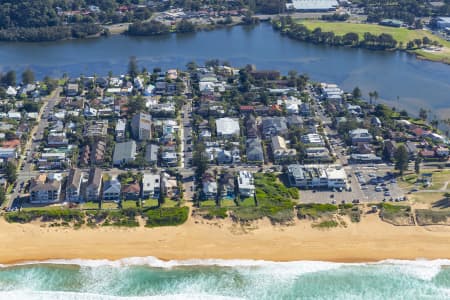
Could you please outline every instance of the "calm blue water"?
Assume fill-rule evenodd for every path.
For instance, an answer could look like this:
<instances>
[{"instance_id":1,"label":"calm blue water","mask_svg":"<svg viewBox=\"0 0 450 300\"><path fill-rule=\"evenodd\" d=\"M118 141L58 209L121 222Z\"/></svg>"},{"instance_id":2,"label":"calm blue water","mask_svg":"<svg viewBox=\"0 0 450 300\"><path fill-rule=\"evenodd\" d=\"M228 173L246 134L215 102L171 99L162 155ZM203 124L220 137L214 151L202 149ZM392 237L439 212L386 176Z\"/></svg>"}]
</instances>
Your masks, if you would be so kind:
<instances>
[{"instance_id":1,"label":"calm blue water","mask_svg":"<svg viewBox=\"0 0 450 300\"><path fill-rule=\"evenodd\" d=\"M165 299L354 299L450 299L450 260L425 261L386 261L370 264L343 264L311 261L276 263L259 261L223 260L172 261L166 263L150 257L129 259L114 262L104 261L64 261L4 267L0 269L0 299Z\"/></svg>"},{"instance_id":2,"label":"calm blue water","mask_svg":"<svg viewBox=\"0 0 450 300\"><path fill-rule=\"evenodd\" d=\"M386 52L308 44L290 39L273 30L268 23L252 28L239 26L231 28L199 33L136 38L125 36L114 36L106 38L45 43L0 43L0 71L10 69L22 70L28 66L32 67L40 77L47 75L61 76L64 72L74 76L95 74L106 75L110 70L117 74L126 72L129 56L136 56L141 66L150 70L157 66L165 68L173 67L184 68L187 62L194 60L201 63L208 59L215 58L228 61L234 65L241 66L254 63L260 69L278 69L286 73L292 69L309 74L313 80L338 83L348 91L359 85L366 97L370 91L378 91L380 98L397 107L405 108L412 112L417 113L420 107L433 110L437 113L450 117L450 65L417 60L413 56L400 52Z\"/></svg>"}]
</instances>

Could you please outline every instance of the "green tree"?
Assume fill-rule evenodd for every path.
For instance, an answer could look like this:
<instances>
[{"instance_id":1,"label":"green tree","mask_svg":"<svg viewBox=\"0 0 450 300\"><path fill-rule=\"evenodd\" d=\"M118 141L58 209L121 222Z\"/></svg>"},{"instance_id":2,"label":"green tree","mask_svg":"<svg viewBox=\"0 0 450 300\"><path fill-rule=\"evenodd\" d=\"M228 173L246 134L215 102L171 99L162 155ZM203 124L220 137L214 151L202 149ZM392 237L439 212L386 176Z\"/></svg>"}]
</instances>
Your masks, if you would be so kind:
<instances>
[{"instance_id":1,"label":"green tree","mask_svg":"<svg viewBox=\"0 0 450 300\"><path fill-rule=\"evenodd\" d=\"M44 81L45 85L47 86L47 90L49 93L55 90L58 86L58 81L49 77L50 76L46 76L43 81Z\"/></svg>"},{"instance_id":2,"label":"green tree","mask_svg":"<svg viewBox=\"0 0 450 300\"><path fill-rule=\"evenodd\" d=\"M434 119L429 123L436 129L437 129L439 125L439 121L438 119Z\"/></svg>"},{"instance_id":3,"label":"green tree","mask_svg":"<svg viewBox=\"0 0 450 300\"><path fill-rule=\"evenodd\" d=\"M130 114L134 114L135 113L144 111L146 107L145 104L145 99L140 95L139 95L135 97L130 97L129 100L128 107Z\"/></svg>"},{"instance_id":4,"label":"green tree","mask_svg":"<svg viewBox=\"0 0 450 300\"><path fill-rule=\"evenodd\" d=\"M11 70L7 72L3 78L3 83L8 86L15 86L16 84L16 72L13 70Z\"/></svg>"},{"instance_id":5,"label":"green tree","mask_svg":"<svg viewBox=\"0 0 450 300\"><path fill-rule=\"evenodd\" d=\"M394 154L395 164L395 169L399 171L400 175L403 176L405 170L407 170L408 166L408 162L409 156L406 147L403 145L402 145L398 147Z\"/></svg>"},{"instance_id":6,"label":"green tree","mask_svg":"<svg viewBox=\"0 0 450 300\"><path fill-rule=\"evenodd\" d=\"M128 74L133 78L137 77L137 76L139 73L139 69L136 57L135 56L131 56L129 60L128 69Z\"/></svg>"},{"instance_id":7,"label":"green tree","mask_svg":"<svg viewBox=\"0 0 450 300\"><path fill-rule=\"evenodd\" d=\"M185 20L181 20L176 26L176 31L182 33L193 32L196 30L196 26L192 22Z\"/></svg>"},{"instance_id":8,"label":"green tree","mask_svg":"<svg viewBox=\"0 0 450 300\"><path fill-rule=\"evenodd\" d=\"M166 192L162 191L159 193L158 202L158 207L161 207L165 202L165 193Z\"/></svg>"},{"instance_id":9,"label":"green tree","mask_svg":"<svg viewBox=\"0 0 450 300\"><path fill-rule=\"evenodd\" d=\"M187 63L186 66L186 67L189 72L193 72L194 71L197 69L197 65L195 61L191 61Z\"/></svg>"},{"instance_id":10,"label":"green tree","mask_svg":"<svg viewBox=\"0 0 450 300\"><path fill-rule=\"evenodd\" d=\"M205 146L203 142L197 142L195 146L194 145L192 163L195 168L196 166L196 173L198 178L200 178L206 171L208 167L208 162L207 158L205 154Z\"/></svg>"},{"instance_id":11,"label":"green tree","mask_svg":"<svg viewBox=\"0 0 450 300\"><path fill-rule=\"evenodd\" d=\"M357 85L353 90L352 94L354 99L360 99L362 97L362 93L359 87Z\"/></svg>"},{"instance_id":12,"label":"green tree","mask_svg":"<svg viewBox=\"0 0 450 300\"><path fill-rule=\"evenodd\" d=\"M421 157L419 156L418 155L415 161L414 169L416 174L419 174L420 172L420 165L422 161Z\"/></svg>"},{"instance_id":13,"label":"green tree","mask_svg":"<svg viewBox=\"0 0 450 300\"><path fill-rule=\"evenodd\" d=\"M377 101L379 96L377 91L373 91L373 96L375 103Z\"/></svg>"},{"instance_id":14,"label":"green tree","mask_svg":"<svg viewBox=\"0 0 450 300\"><path fill-rule=\"evenodd\" d=\"M27 68L22 74L22 83L25 84L31 84L35 82L35 75L33 71L29 68Z\"/></svg>"},{"instance_id":15,"label":"green tree","mask_svg":"<svg viewBox=\"0 0 450 300\"><path fill-rule=\"evenodd\" d=\"M427 112L425 109L421 108L419 112L419 115L420 119L425 120L423 121L427 120L428 117Z\"/></svg>"},{"instance_id":16,"label":"green tree","mask_svg":"<svg viewBox=\"0 0 450 300\"><path fill-rule=\"evenodd\" d=\"M8 161L10 162L7 162L5 170L5 173L7 180L10 184L14 183L17 179L17 169L16 165L12 162Z\"/></svg>"},{"instance_id":17,"label":"green tree","mask_svg":"<svg viewBox=\"0 0 450 300\"><path fill-rule=\"evenodd\" d=\"M0 205L4 203L6 199L6 196L4 187L0 187Z\"/></svg>"}]
</instances>

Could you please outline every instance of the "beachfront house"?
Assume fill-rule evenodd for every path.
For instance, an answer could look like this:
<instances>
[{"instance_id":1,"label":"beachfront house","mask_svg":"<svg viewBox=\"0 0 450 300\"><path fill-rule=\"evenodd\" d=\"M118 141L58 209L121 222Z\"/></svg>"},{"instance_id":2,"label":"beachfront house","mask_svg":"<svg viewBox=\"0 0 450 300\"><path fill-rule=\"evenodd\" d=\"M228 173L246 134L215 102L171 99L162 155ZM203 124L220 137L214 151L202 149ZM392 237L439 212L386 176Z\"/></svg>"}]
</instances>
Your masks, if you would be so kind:
<instances>
[{"instance_id":1,"label":"beachfront house","mask_svg":"<svg viewBox=\"0 0 450 300\"><path fill-rule=\"evenodd\" d=\"M116 201L120 200L121 190L121 185L119 181L115 179L110 179L112 180L107 180L104 184L103 190L102 197L104 201Z\"/></svg>"},{"instance_id":2,"label":"beachfront house","mask_svg":"<svg viewBox=\"0 0 450 300\"><path fill-rule=\"evenodd\" d=\"M240 170L242 171L239 171L237 182L238 182L238 188L239 192L242 197L253 197L255 192L254 178L252 173L248 171Z\"/></svg>"},{"instance_id":3,"label":"beachfront house","mask_svg":"<svg viewBox=\"0 0 450 300\"><path fill-rule=\"evenodd\" d=\"M67 179L65 195L65 200L68 202L79 202L82 200L80 192L82 178L82 174L81 170L77 169L72 169L69 171L69 175Z\"/></svg>"},{"instance_id":4,"label":"beachfront house","mask_svg":"<svg viewBox=\"0 0 450 300\"><path fill-rule=\"evenodd\" d=\"M160 183L161 185L160 175L158 174L144 173L142 179L142 197L143 199L152 198L158 198L160 193Z\"/></svg>"},{"instance_id":5,"label":"beachfront house","mask_svg":"<svg viewBox=\"0 0 450 300\"><path fill-rule=\"evenodd\" d=\"M89 177L86 188L86 192L85 196L87 201L97 201L99 200L102 183L102 170L99 168L92 168L89 173Z\"/></svg>"},{"instance_id":6,"label":"beachfront house","mask_svg":"<svg viewBox=\"0 0 450 300\"><path fill-rule=\"evenodd\" d=\"M58 180L49 178L46 174L41 174L36 178L32 178L30 185L30 203L35 204L46 204L59 202L60 198L61 188L61 182Z\"/></svg>"}]
</instances>

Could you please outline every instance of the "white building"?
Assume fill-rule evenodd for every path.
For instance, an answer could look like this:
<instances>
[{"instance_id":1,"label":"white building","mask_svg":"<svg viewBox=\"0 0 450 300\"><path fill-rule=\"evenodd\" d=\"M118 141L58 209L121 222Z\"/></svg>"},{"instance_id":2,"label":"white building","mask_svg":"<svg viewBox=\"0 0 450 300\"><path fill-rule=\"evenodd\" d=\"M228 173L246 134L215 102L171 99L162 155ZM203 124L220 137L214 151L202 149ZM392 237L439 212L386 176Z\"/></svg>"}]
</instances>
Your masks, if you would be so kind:
<instances>
[{"instance_id":1,"label":"white building","mask_svg":"<svg viewBox=\"0 0 450 300\"><path fill-rule=\"evenodd\" d=\"M143 113L139 113L135 115L134 115L131 122L131 126L133 135L136 139L141 140L148 140L152 138L152 119L150 115L148 114Z\"/></svg>"},{"instance_id":2,"label":"white building","mask_svg":"<svg viewBox=\"0 0 450 300\"><path fill-rule=\"evenodd\" d=\"M125 139L126 129L126 120L120 119L119 119L116 125L115 131L116 137L116 141L122 141Z\"/></svg>"},{"instance_id":3,"label":"white building","mask_svg":"<svg viewBox=\"0 0 450 300\"><path fill-rule=\"evenodd\" d=\"M287 3L286 5L287 9L299 11L334 11L339 6L337 1L335 0L292 0L292 3Z\"/></svg>"},{"instance_id":4,"label":"white building","mask_svg":"<svg viewBox=\"0 0 450 300\"><path fill-rule=\"evenodd\" d=\"M160 185L161 183L159 174L144 173L143 175L142 182L142 197L143 199L152 198L156 198L159 196L160 190Z\"/></svg>"},{"instance_id":5,"label":"white building","mask_svg":"<svg viewBox=\"0 0 450 300\"><path fill-rule=\"evenodd\" d=\"M0 158L4 159L11 158L17 158L17 153L16 148L10 148L0 147Z\"/></svg>"},{"instance_id":6,"label":"white building","mask_svg":"<svg viewBox=\"0 0 450 300\"><path fill-rule=\"evenodd\" d=\"M238 180L238 187L240 195L244 197L250 197L254 196L255 190L254 179L253 174L247 171L241 171L243 170L239 171Z\"/></svg>"},{"instance_id":7,"label":"white building","mask_svg":"<svg viewBox=\"0 0 450 300\"><path fill-rule=\"evenodd\" d=\"M288 166L287 174L291 186L302 188L347 188L347 176L342 166L337 165L333 166L315 165L304 165L294 164Z\"/></svg>"},{"instance_id":8,"label":"white building","mask_svg":"<svg viewBox=\"0 0 450 300\"><path fill-rule=\"evenodd\" d=\"M438 18L437 19L437 24L438 28L443 29L450 28L450 17L440 17Z\"/></svg>"},{"instance_id":9,"label":"white building","mask_svg":"<svg viewBox=\"0 0 450 300\"><path fill-rule=\"evenodd\" d=\"M121 187L121 185L119 181L115 179L111 179L113 180L109 180L104 183L103 192L103 200L108 201L116 201L120 199Z\"/></svg>"},{"instance_id":10,"label":"white building","mask_svg":"<svg viewBox=\"0 0 450 300\"><path fill-rule=\"evenodd\" d=\"M216 124L217 136L226 138L236 136L236 137L240 135L240 128L238 120L231 118L226 118L228 117L224 118L221 118L216 120Z\"/></svg>"},{"instance_id":11,"label":"white building","mask_svg":"<svg viewBox=\"0 0 450 300\"><path fill-rule=\"evenodd\" d=\"M321 135L313 133L309 134L307 134L302 136L301 139L301 141L305 144L317 146L325 146L325 143Z\"/></svg>"}]
</instances>

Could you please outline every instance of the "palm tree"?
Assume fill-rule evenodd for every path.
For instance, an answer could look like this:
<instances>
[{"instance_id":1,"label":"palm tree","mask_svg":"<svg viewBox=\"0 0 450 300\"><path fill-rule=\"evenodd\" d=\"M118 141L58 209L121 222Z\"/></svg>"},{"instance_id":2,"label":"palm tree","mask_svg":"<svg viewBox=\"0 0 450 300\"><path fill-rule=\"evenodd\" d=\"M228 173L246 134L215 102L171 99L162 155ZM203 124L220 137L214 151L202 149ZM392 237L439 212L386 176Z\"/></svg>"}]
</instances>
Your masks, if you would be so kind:
<instances>
[{"instance_id":1,"label":"palm tree","mask_svg":"<svg viewBox=\"0 0 450 300\"><path fill-rule=\"evenodd\" d=\"M373 92L369 92L369 98L370 102L369 102L372 106L372 102L373 96L374 98Z\"/></svg>"},{"instance_id":2,"label":"palm tree","mask_svg":"<svg viewBox=\"0 0 450 300\"><path fill-rule=\"evenodd\" d=\"M436 130L439 124L439 120L435 119L431 121L430 123Z\"/></svg>"},{"instance_id":3,"label":"palm tree","mask_svg":"<svg viewBox=\"0 0 450 300\"><path fill-rule=\"evenodd\" d=\"M379 96L377 91L373 91L372 94L375 101L376 102Z\"/></svg>"}]
</instances>

